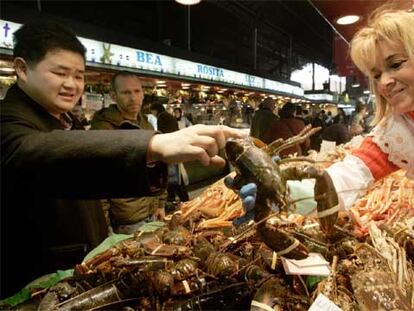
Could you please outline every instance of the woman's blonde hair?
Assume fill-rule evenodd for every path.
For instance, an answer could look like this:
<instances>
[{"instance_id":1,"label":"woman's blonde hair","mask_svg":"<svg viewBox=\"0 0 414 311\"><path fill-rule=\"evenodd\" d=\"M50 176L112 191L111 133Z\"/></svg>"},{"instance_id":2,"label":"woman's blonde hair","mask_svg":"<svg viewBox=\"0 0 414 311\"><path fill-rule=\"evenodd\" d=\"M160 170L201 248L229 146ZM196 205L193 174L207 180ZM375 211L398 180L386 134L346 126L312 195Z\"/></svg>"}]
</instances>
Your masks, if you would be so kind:
<instances>
[{"instance_id":1,"label":"woman's blonde hair","mask_svg":"<svg viewBox=\"0 0 414 311\"><path fill-rule=\"evenodd\" d=\"M368 25L356 33L351 42L351 57L356 66L365 74L370 77L370 73L377 63L376 54L379 41L384 41L402 46L404 50L404 54L411 59L414 59L414 13L402 10L391 9L387 6L374 11L369 20ZM372 123L376 124L386 115L390 113L391 109L384 97L380 96L372 78L370 78L370 87L373 92L374 90L376 107L375 116Z\"/></svg>"}]
</instances>

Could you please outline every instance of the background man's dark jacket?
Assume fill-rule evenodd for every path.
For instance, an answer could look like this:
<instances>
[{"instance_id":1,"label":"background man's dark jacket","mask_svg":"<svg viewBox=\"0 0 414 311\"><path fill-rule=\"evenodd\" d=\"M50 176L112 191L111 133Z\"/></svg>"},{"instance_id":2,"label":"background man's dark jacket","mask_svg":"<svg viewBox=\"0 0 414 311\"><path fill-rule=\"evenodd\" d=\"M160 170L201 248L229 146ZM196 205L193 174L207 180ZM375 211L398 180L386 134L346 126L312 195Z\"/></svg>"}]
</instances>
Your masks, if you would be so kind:
<instances>
[{"instance_id":1,"label":"background man's dark jacket","mask_svg":"<svg viewBox=\"0 0 414 311\"><path fill-rule=\"evenodd\" d=\"M277 122L278 118L270 109L264 107L258 109L254 114L252 120L250 132L250 135L261 140L267 144L272 141L268 141L268 133L271 126L276 122Z\"/></svg>"}]
</instances>

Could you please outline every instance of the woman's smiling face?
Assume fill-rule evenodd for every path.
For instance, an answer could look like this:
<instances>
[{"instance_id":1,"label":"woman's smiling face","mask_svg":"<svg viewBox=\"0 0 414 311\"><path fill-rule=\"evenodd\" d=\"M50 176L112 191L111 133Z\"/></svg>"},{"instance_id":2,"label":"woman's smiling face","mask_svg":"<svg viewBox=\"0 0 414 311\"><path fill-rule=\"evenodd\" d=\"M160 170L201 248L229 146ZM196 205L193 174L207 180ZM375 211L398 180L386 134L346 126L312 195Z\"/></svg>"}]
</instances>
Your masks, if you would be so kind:
<instances>
[{"instance_id":1,"label":"woman's smiling face","mask_svg":"<svg viewBox=\"0 0 414 311\"><path fill-rule=\"evenodd\" d=\"M375 66L371 71L371 77L373 80L379 94L385 98L395 113L404 113L414 111L414 59L409 58L404 51L401 45L397 44L393 44L386 41L380 41L378 45L377 55L376 56L377 62Z\"/></svg>"}]
</instances>

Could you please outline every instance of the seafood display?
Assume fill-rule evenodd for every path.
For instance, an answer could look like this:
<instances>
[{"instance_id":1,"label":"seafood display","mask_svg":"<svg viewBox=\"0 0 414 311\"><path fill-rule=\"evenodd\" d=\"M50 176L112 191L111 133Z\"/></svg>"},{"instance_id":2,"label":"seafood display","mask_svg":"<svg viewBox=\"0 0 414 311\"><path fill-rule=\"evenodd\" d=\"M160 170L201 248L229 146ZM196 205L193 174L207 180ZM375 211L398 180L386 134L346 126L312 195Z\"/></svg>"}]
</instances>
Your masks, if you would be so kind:
<instances>
[{"instance_id":1,"label":"seafood display","mask_svg":"<svg viewBox=\"0 0 414 311\"><path fill-rule=\"evenodd\" d=\"M308 310L321 293L342 310L414 310L414 184L398 172L376 184L346 213L333 209L337 204L336 194L332 192L332 185L318 169L318 165L312 157L289 158L274 162L272 157L288 146L302 141L317 130L307 127L301 134L285 141L279 140L266 147L253 139L227 141L226 154L235 170L233 189L226 188L222 179L210 186L198 197L181 205L180 210L169 217L164 226L153 231L137 230L135 234L76 266L72 276L47 289L34 290L32 294L32 310L254 310ZM289 213L290 199L286 189L286 180L309 178L317 178L316 191L317 213L313 218ZM284 260L301 260L307 258L310 253L319 253L329 264L330 268L325 277L288 274L283 264ZM255 220L234 228L232 221L245 213L237 189L249 182L255 182L258 186L255 210ZM341 149L337 154L341 158L345 151ZM337 161L331 152L329 161Z\"/></svg>"},{"instance_id":2,"label":"seafood display","mask_svg":"<svg viewBox=\"0 0 414 311\"><path fill-rule=\"evenodd\" d=\"M369 223L374 220L377 225L384 224L388 226L392 226L402 222L406 219L414 219L414 181L405 177L402 171L398 171L374 184L369 190L367 195L357 201L351 209L351 214L356 223L355 234L363 235L367 235L369 230ZM411 227L411 232L414 230Z\"/></svg>"}]
</instances>

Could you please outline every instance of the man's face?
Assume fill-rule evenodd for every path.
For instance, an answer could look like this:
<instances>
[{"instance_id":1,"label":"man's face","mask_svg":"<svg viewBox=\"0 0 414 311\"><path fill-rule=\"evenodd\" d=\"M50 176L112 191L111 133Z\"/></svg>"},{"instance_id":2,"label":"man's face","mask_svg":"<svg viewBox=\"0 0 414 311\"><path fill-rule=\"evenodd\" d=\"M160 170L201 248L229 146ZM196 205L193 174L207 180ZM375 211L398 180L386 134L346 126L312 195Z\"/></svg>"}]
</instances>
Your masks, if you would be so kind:
<instances>
[{"instance_id":1,"label":"man's face","mask_svg":"<svg viewBox=\"0 0 414 311\"><path fill-rule=\"evenodd\" d=\"M118 76L115 82L115 89L113 95L118 107L122 112L134 114L140 112L142 105L143 98L144 96L141 83L138 77L132 76Z\"/></svg>"},{"instance_id":2,"label":"man's face","mask_svg":"<svg viewBox=\"0 0 414 311\"><path fill-rule=\"evenodd\" d=\"M45 108L48 112L58 118L63 113L70 111L78 101L82 94L84 89L84 77L85 65L84 58L79 54L71 51L59 49L47 52L44 58L36 64L31 66L26 64L26 70L19 78L26 93L39 104Z\"/></svg>"}]
</instances>

